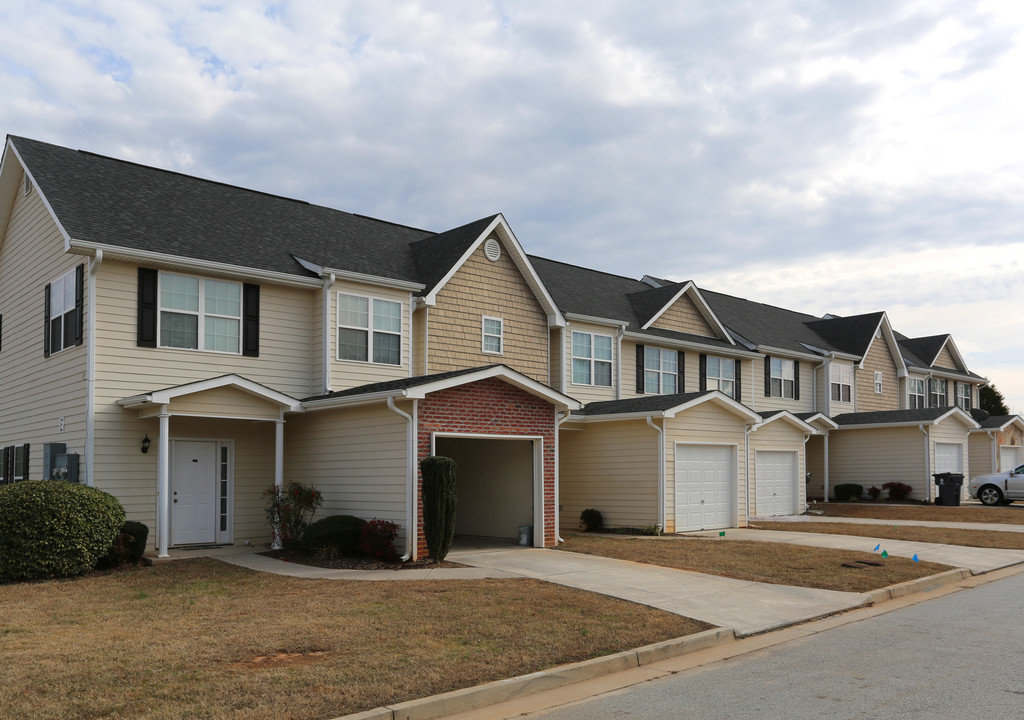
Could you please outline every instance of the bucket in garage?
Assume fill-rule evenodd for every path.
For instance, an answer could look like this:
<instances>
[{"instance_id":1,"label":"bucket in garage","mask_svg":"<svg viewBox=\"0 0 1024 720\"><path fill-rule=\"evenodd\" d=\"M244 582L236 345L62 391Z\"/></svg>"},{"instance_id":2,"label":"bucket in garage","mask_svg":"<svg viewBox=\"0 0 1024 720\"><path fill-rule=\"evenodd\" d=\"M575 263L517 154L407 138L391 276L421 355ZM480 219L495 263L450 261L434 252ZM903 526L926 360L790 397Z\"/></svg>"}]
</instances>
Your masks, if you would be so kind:
<instances>
[{"instance_id":1,"label":"bucket in garage","mask_svg":"<svg viewBox=\"0 0 1024 720\"><path fill-rule=\"evenodd\" d=\"M533 526L529 525L524 525L518 527L519 535L518 545L522 546L533 547Z\"/></svg>"}]
</instances>

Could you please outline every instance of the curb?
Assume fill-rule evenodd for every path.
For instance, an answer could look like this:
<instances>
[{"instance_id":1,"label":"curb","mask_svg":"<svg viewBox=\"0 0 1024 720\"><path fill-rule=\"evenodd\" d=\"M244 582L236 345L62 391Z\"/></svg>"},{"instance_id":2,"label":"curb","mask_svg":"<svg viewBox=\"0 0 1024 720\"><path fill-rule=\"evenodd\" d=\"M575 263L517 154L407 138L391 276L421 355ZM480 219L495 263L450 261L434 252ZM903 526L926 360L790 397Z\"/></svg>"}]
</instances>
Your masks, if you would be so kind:
<instances>
[{"instance_id":1,"label":"curb","mask_svg":"<svg viewBox=\"0 0 1024 720\"><path fill-rule=\"evenodd\" d=\"M955 569L931 576L915 579L883 588L867 593L869 604L874 605L911 594L930 590L957 582L972 577L972 572L968 569Z\"/></svg>"},{"instance_id":2,"label":"curb","mask_svg":"<svg viewBox=\"0 0 1024 720\"><path fill-rule=\"evenodd\" d=\"M469 711L587 680L640 667L732 641L736 638L732 629L716 628L699 633L589 660L433 696L399 703L332 719L337 720L426 720Z\"/></svg>"}]
</instances>

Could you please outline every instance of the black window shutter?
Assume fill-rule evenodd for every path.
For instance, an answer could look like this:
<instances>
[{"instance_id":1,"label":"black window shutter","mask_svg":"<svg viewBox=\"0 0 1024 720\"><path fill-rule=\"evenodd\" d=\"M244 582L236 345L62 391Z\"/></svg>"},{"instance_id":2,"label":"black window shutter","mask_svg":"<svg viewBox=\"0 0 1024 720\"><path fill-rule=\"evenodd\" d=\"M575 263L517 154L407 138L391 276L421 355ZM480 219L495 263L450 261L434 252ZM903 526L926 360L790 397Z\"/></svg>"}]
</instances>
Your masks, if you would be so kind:
<instances>
[{"instance_id":1,"label":"black window shutter","mask_svg":"<svg viewBox=\"0 0 1024 720\"><path fill-rule=\"evenodd\" d=\"M644 362L645 346L638 343L636 347L636 392L640 394L644 393L645 388L644 379Z\"/></svg>"},{"instance_id":2,"label":"black window shutter","mask_svg":"<svg viewBox=\"0 0 1024 720\"><path fill-rule=\"evenodd\" d=\"M2 351L2 321L3 317L1 313L0 315L0 351Z\"/></svg>"},{"instance_id":3,"label":"black window shutter","mask_svg":"<svg viewBox=\"0 0 1024 720\"><path fill-rule=\"evenodd\" d=\"M767 355L764 358L764 397L771 397L771 377L770 373L771 357Z\"/></svg>"},{"instance_id":4,"label":"black window shutter","mask_svg":"<svg viewBox=\"0 0 1024 720\"><path fill-rule=\"evenodd\" d=\"M158 270L139 267L138 272L137 325L137 346L155 348L157 344L157 294Z\"/></svg>"},{"instance_id":5,"label":"black window shutter","mask_svg":"<svg viewBox=\"0 0 1024 720\"><path fill-rule=\"evenodd\" d=\"M800 397L800 363L797 359L794 362L794 399L799 401Z\"/></svg>"},{"instance_id":6,"label":"black window shutter","mask_svg":"<svg viewBox=\"0 0 1024 720\"><path fill-rule=\"evenodd\" d=\"M677 353L677 371L678 375L677 392L681 393L685 392L685 352L680 349Z\"/></svg>"},{"instance_id":7,"label":"black window shutter","mask_svg":"<svg viewBox=\"0 0 1024 720\"><path fill-rule=\"evenodd\" d=\"M703 353L699 355L699 391L704 393L707 389L707 356Z\"/></svg>"},{"instance_id":8,"label":"black window shutter","mask_svg":"<svg viewBox=\"0 0 1024 720\"><path fill-rule=\"evenodd\" d=\"M739 402L742 402L741 384L741 375L742 365L740 359L734 359L735 397L733 398Z\"/></svg>"},{"instance_id":9,"label":"black window shutter","mask_svg":"<svg viewBox=\"0 0 1024 720\"><path fill-rule=\"evenodd\" d=\"M76 268L75 304L76 312L76 326L74 330L74 345L83 345L84 327L84 264L79 264Z\"/></svg>"},{"instance_id":10,"label":"black window shutter","mask_svg":"<svg viewBox=\"0 0 1024 720\"><path fill-rule=\"evenodd\" d=\"M259 322L260 310L259 306L260 296L260 285L245 283L243 287L243 356L259 357Z\"/></svg>"},{"instance_id":11,"label":"black window shutter","mask_svg":"<svg viewBox=\"0 0 1024 720\"><path fill-rule=\"evenodd\" d=\"M26 480L30 479L29 461L30 459L30 444L26 442L23 446L23 478Z\"/></svg>"},{"instance_id":12,"label":"black window shutter","mask_svg":"<svg viewBox=\"0 0 1024 720\"><path fill-rule=\"evenodd\" d=\"M953 402L949 404L959 407L959 382L954 380L953 387Z\"/></svg>"},{"instance_id":13,"label":"black window shutter","mask_svg":"<svg viewBox=\"0 0 1024 720\"><path fill-rule=\"evenodd\" d=\"M6 484L8 481L8 448L4 447L2 450L2 466L0 466L0 483Z\"/></svg>"},{"instance_id":14,"label":"black window shutter","mask_svg":"<svg viewBox=\"0 0 1024 720\"><path fill-rule=\"evenodd\" d=\"M47 284L44 291L44 357L50 357L50 307L51 285Z\"/></svg>"}]
</instances>

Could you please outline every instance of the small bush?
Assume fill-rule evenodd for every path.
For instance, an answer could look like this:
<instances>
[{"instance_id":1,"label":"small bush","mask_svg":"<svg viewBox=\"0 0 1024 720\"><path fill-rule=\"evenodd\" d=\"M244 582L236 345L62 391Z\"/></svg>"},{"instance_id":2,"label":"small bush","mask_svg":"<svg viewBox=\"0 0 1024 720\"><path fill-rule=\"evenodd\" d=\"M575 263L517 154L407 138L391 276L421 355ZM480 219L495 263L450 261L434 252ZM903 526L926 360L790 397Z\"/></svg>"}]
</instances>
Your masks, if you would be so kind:
<instances>
[{"instance_id":1,"label":"small bush","mask_svg":"<svg viewBox=\"0 0 1024 720\"><path fill-rule=\"evenodd\" d=\"M603 528L603 518L600 511L592 508L581 511L579 529L585 532L600 532Z\"/></svg>"},{"instance_id":2,"label":"small bush","mask_svg":"<svg viewBox=\"0 0 1024 720\"><path fill-rule=\"evenodd\" d=\"M126 521L122 527L106 555L99 560L98 567L106 568L115 567L125 563L138 563L145 552L149 530L145 524L135 521Z\"/></svg>"},{"instance_id":3,"label":"small bush","mask_svg":"<svg viewBox=\"0 0 1024 720\"><path fill-rule=\"evenodd\" d=\"M883 484L882 489L887 491L889 500L905 500L909 497L913 490L911 486L901 482L891 482Z\"/></svg>"},{"instance_id":4,"label":"small bush","mask_svg":"<svg viewBox=\"0 0 1024 720\"><path fill-rule=\"evenodd\" d=\"M867 492L871 499L873 501L877 500L881 494L881 490L875 486L871 486Z\"/></svg>"},{"instance_id":5,"label":"small bush","mask_svg":"<svg viewBox=\"0 0 1024 720\"><path fill-rule=\"evenodd\" d=\"M864 490L862 485L853 483L837 484L834 489L836 501L843 502L851 500L858 500L862 497Z\"/></svg>"},{"instance_id":6,"label":"small bush","mask_svg":"<svg viewBox=\"0 0 1024 720\"><path fill-rule=\"evenodd\" d=\"M379 519L373 519L365 524L360 534L359 545L363 554L380 560L391 561L397 560L398 556L393 545L399 530L399 526L392 522Z\"/></svg>"},{"instance_id":7,"label":"small bush","mask_svg":"<svg viewBox=\"0 0 1024 720\"><path fill-rule=\"evenodd\" d=\"M290 481L283 489L273 485L263 492L263 496L267 501L265 512L267 519L274 530L275 536L284 548L290 550L299 549L303 533L309 525L316 510L323 502L323 496L314 486Z\"/></svg>"},{"instance_id":8,"label":"small bush","mask_svg":"<svg viewBox=\"0 0 1024 720\"><path fill-rule=\"evenodd\" d=\"M114 497L93 487L60 481L25 481L0 487L0 583L56 577L69 577L82 574L92 569L111 547L125 521L124 509Z\"/></svg>"},{"instance_id":9,"label":"small bush","mask_svg":"<svg viewBox=\"0 0 1024 720\"><path fill-rule=\"evenodd\" d=\"M323 553L329 556L358 556L360 552L359 545L361 532L366 524L366 520L350 515L335 515L323 518L309 525L303 536L301 544L303 550L312 553Z\"/></svg>"}]
</instances>

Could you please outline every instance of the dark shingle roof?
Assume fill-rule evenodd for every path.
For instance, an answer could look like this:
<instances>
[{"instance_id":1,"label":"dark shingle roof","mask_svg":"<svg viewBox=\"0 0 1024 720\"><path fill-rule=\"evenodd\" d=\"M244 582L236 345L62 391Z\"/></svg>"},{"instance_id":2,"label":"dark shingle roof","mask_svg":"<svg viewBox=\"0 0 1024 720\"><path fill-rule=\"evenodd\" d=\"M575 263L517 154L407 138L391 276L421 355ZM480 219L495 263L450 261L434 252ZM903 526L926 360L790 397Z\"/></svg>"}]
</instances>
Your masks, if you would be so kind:
<instances>
[{"instance_id":1,"label":"dark shingle roof","mask_svg":"<svg viewBox=\"0 0 1024 720\"><path fill-rule=\"evenodd\" d=\"M701 293L719 319L730 331L738 334L755 345L763 345L806 354L810 352L806 345L832 350L826 341L808 327L808 323L821 320L815 316L707 290L702 288Z\"/></svg>"},{"instance_id":2,"label":"dark shingle roof","mask_svg":"<svg viewBox=\"0 0 1024 720\"><path fill-rule=\"evenodd\" d=\"M916 365L923 367L929 367L941 350L949 335L940 335L917 338L906 338L901 336L899 343L905 355L909 352L909 359Z\"/></svg>"},{"instance_id":3,"label":"dark shingle roof","mask_svg":"<svg viewBox=\"0 0 1024 720\"><path fill-rule=\"evenodd\" d=\"M668 410L715 391L706 391L668 395L657 395L643 396L629 399L588 403L580 411L574 411L572 415L594 416L616 414L655 412Z\"/></svg>"},{"instance_id":4,"label":"dark shingle roof","mask_svg":"<svg viewBox=\"0 0 1024 720\"><path fill-rule=\"evenodd\" d=\"M866 353L883 316L882 311L846 317L837 317L807 322L806 326L826 341L830 349L834 349L844 353L861 356Z\"/></svg>"},{"instance_id":5,"label":"dark shingle roof","mask_svg":"<svg viewBox=\"0 0 1024 720\"><path fill-rule=\"evenodd\" d=\"M649 322L658 312L664 308L683 287L687 283L678 283L658 288L650 288L630 294L627 296L640 327Z\"/></svg>"},{"instance_id":6,"label":"dark shingle roof","mask_svg":"<svg viewBox=\"0 0 1024 720\"><path fill-rule=\"evenodd\" d=\"M404 378L395 380L368 384L326 394L307 397L302 399L303 402L392 391L406 389L434 382L493 368L500 366L497 364L489 365L428 375Z\"/></svg>"},{"instance_id":7,"label":"dark shingle roof","mask_svg":"<svg viewBox=\"0 0 1024 720\"><path fill-rule=\"evenodd\" d=\"M493 215L421 240L412 244L411 248L418 277L425 284L427 292L437 285L473 243L487 228L498 215Z\"/></svg>"},{"instance_id":8,"label":"dark shingle roof","mask_svg":"<svg viewBox=\"0 0 1024 720\"><path fill-rule=\"evenodd\" d=\"M926 422L934 420L951 411L952 407L933 408L851 413L834 416L832 420L841 426L848 426L868 424L907 423L918 422Z\"/></svg>"},{"instance_id":9,"label":"dark shingle roof","mask_svg":"<svg viewBox=\"0 0 1024 720\"><path fill-rule=\"evenodd\" d=\"M1019 416L1013 415L1002 415L998 416L990 416L983 420L976 420L982 428L986 429L997 428L1001 427Z\"/></svg>"}]
</instances>

